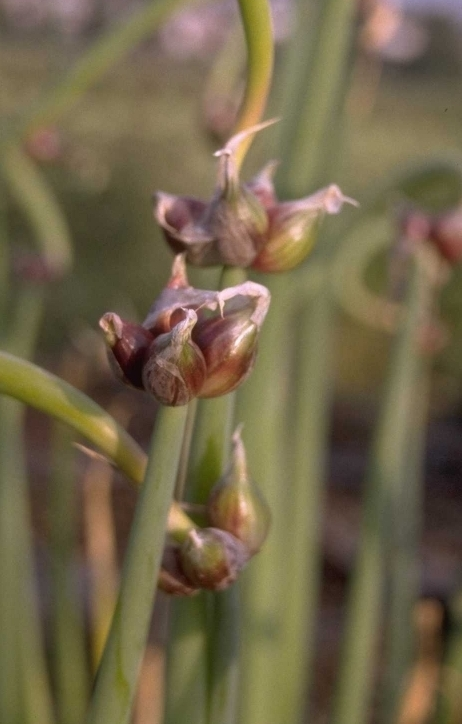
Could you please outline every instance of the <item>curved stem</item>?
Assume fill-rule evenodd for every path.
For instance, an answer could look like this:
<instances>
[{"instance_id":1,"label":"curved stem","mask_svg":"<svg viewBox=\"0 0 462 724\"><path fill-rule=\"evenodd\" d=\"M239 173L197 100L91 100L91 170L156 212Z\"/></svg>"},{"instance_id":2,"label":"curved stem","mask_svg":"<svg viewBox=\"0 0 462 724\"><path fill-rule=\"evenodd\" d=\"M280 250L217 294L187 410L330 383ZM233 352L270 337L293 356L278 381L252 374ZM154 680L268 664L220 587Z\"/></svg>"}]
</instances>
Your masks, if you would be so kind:
<instances>
[{"instance_id":1,"label":"curved stem","mask_svg":"<svg viewBox=\"0 0 462 724\"><path fill-rule=\"evenodd\" d=\"M96 403L71 385L33 364L15 356L0 351L0 393L13 397L69 425L97 447L138 486L144 479L147 459L145 453L127 432L107 413ZM187 530L191 527L192 521L174 502L171 508L169 519L169 531L175 538L181 538L182 531Z\"/></svg>"},{"instance_id":2,"label":"curved stem","mask_svg":"<svg viewBox=\"0 0 462 724\"><path fill-rule=\"evenodd\" d=\"M248 60L247 82L244 99L234 133L238 133L260 122L264 112L268 97L272 79L274 50L271 14L268 0L238 0L241 17L246 41ZM253 134L242 141L236 154L236 166L240 168L253 139Z\"/></svg>"},{"instance_id":3,"label":"curved stem","mask_svg":"<svg viewBox=\"0 0 462 724\"><path fill-rule=\"evenodd\" d=\"M28 220L34 232L41 251L47 263L55 272L62 273L68 270L72 262L73 252L68 224L52 190L48 185L44 176L33 162L22 150L19 146L12 145L5 153L2 158L2 169L4 177L12 195Z\"/></svg>"}]
</instances>

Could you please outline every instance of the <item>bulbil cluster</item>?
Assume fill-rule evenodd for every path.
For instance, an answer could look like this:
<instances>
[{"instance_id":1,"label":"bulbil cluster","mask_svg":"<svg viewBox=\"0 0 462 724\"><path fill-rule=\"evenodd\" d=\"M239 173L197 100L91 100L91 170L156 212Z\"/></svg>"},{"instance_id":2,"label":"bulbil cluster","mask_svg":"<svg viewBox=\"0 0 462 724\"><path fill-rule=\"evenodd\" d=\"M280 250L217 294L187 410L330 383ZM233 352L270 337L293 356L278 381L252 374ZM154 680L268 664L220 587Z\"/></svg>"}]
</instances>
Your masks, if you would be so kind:
<instances>
[{"instance_id":1,"label":"bulbil cluster","mask_svg":"<svg viewBox=\"0 0 462 724\"><path fill-rule=\"evenodd\" d=\"M99 320L109 349L110 361L117 375L129 385L152 394L162 405L173 406L185 405L195 398L212 398L232 392L248 377L254 365L260 331L269 307L270 293L266 287L250 281L218 291L196 289L189 284L185 262L200 266L219 265L249 267L265 272L279 272L289 270L302 262L315 242L324 215L338 213L344 203L357 203L342 194L338 186L331 185L304 199L282 202L277 199L273 183L276 164L270 163L248 183L240 183L238 159L240 144L269 123L255 126L233 137L216 155L219 159L218 176L215 193L209 203L196 198L157 193L154 214L176 256L168 283L154 303L142 324L127 321L111 311ZM267 536L270 523L269 509L248 472L245 452L239 429L233 435L231 465L212 490L206 507L207 527L196 527L193 523L180 542L167 540L158 586L171 594L190 595L201 589L223 590L233 583L250 558L257 553Z\"/></svg>"},{"instance_id":2,"label":"bulbil cluster","mask_svg":"<svg viewBox=\"0 0 462 724\"><path fill-rule=\"evenodd\" d=\"M210 202L188 196L177 196L159 192L155 196L154 215L172 249L177 253L185 252L188 263L199 266L228 265L252 268L264 272L281 272L289 270L301 263L311 250L316 240L321 222L325 215L339 213L344 203L357 205L354 200L343 195L339 187L333 184L305 198L293 201L279 202L272 181L277 164L271 161L248 183L240 183L236 154L243 139L268 125L263 123L235 136L216 155L219 160L216 190Z\"/></svg>"},{"instance_id":3,"label":"bulbil cluster","mask_svg":"<svg viewBox=\"0 0 462 724\"><path fill-rule=\"evenodd\" d=\"M165 550L159 584L164 591L178 595L191 595L201 589L218 591L223 590L233 583L252 556L259 551L269 532L271 517L269 509L257 486L248 473L245 450L241 437L241 430L239 426L233 435L231 458L228 468L212 489L206 507L207 527L201 528L192 527L181 544L170 543Z\"/></svg>"},{"instance_id":4,"label":"bulbil cluster","mask_svg":"<svg viewBox=\"0 0 462 724\"><path fill-rule=\"evenodd\" d=\"M251 372L257 352L259 332L269 307L270 295L266 287L250 281L217 292L192 288L187 279L184 256L178 255L174 261L170 280L151 308L143 324L129 323L110 311L99 320L109 349L111 363L118 376L133 387L149 392L162 404L170 406L185 405L194 397L209 398L226 394L237 388Z\"/></svg>"}]
</instances>

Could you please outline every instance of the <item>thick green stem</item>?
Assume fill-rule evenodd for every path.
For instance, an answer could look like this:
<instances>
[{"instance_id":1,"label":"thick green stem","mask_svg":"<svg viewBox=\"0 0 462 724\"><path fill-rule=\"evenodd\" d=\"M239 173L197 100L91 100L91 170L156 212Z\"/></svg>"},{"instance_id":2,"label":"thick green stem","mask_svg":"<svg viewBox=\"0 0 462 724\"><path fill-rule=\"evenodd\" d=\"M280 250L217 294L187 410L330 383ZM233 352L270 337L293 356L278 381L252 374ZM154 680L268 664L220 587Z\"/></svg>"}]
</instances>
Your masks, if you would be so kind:
<instances>
[{"instance_id":1,"label":"thick green stem","mask_svg":"<svg viewBox=\"0 0 462 724\"><path fill-rule=\"evenodd\" d=\"M7 353L0 352L0 394L6 394L23 402L70 425L94 444L116 464L130 479L140 483L143 479L146 463L145 454L133 439L115 421L111 416L84 394L63 380L31 363Z\"/></svg>"},{"instance_id":2,"label":"thick green stem","mask_svg":"<svg viewBox=\"0 0 462 724\"><path fill-rule=\"evenodd\" d=\"M148 632L157 579L161 561L169 509L172 500L186 421L187 406L177 408L163 407L159 410L153 434L147 470L138 501L123 568L120 592L108 639L99 670L86 724L126 724L129 720Z\"/></svg>"},{"instance_id":3,"label":"thick green stem","mask_svg":"<svg viewBox=\"0 0 462 724\"><path fill-rule=\"evenodd\" d=\"M245 35L247 51L247 66L246 87L244 100L234 132L237 133L257 124L261 121L264 113L270 89L272 79L274 50L271 13L268 0L238 0ZM240 145L236 155L236 163L239 168L243 161L254 136L247 137Z\"/></svg>"}]
</instances>

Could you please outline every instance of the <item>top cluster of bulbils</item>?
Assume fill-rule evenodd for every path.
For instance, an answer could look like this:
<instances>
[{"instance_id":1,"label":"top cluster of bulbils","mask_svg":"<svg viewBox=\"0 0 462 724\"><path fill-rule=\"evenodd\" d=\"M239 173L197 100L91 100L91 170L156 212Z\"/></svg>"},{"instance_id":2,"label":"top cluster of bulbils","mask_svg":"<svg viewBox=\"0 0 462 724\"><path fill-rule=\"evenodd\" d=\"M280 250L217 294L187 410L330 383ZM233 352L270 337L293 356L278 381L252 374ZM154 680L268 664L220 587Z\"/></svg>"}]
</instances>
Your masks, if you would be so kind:
<instances>
[{"instance_id":1,"label":"top cluster of bulbils","mask_svg":"<svg viewBox=\"0 0 462 724\"><path fill-rule=\"evenodd\" d=\"M110 359L118 375L131 386L151 392L163 405L177 406L186 404L195 397L207 398L229 393L245 380L252 370L257 350L259 333L269 306L270 295L265 286L250 281L218 292L196 289L190 286L186 274L186 262L201 266L218 265L248 267L268 272L286 271L301 263L313 246L321 220L325 215L338 213L345 202L355 204L353 200L343 195L338 186L332 185L298 201L278 202L272 180L276 166L272 161L248 183L240 183L237 156L242 141L269 124L263 123L236 135L216 155L219 159L218 178L215 192L209 204L194 197L181 197L160 193L156 194L154 214L176 256L169 282L153 305L143 324L129 323L110 311L100 321L110 352Z\"/></svg>"},{"instance_id":2,"label":"top cluster of bulbils","mask_svg":"<svg viewBox=\"0 0 462 724\"><path fill-rule=\"evenodd\" d=\"M161 227L170 246L177 253L185 253L188 263L198 266L226 265L252 268L264 272L281 272L289 270L301 263L313 247L324 214L338 214L344 203L356 204L354 200L343 195L339 187L333 184L305 198L293 201L279 202L273 184L273 176L278 164L272 160L248 183L241 183L236 158L239 147L245 139L269 124L263 123L234 136L222 149L215 153L219 161L216 189L210 203L194 197L169 195L159 191L155 196L154 216Z\"/></svg>"}]
</instances>

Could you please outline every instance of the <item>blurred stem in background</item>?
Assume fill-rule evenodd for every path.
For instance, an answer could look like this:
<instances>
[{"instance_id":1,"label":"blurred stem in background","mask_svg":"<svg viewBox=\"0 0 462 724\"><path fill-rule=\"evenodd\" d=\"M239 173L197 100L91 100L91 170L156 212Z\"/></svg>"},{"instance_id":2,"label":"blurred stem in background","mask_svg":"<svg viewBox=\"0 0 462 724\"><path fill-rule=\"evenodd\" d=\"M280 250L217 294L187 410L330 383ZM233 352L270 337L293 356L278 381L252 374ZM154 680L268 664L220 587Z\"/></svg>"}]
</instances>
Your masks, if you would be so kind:
<instances>
[{"instance_id":1,"label":"blurred stem in background","mask_svg":"<svg viewBox=\"0 0 462 724\"><path fill-rule=\"evenodd\" d=\"M296 3L295 35L290 46L282 80L284 95L280 146L283 165L278 175L278 187L282 196L286 198L303 196L316 187L332 181L331 175L336 169L336 158L343 130L343 104L348 86L348 73L354 38L354 23L357 6L356 0L325 0L321 3L311 3L300 0Z\"/></svg>"},{"instance_id":2,"label":"blurred stem in background","mask_svg":"<svg viewBox=\"0 0 462 724\"><path fill-rule=\"evenodd\" d=\"M0 481L1 513L0 530L2 554L0 558L1 574L0 600L1 630L5 638L1 646L0 679L0 711L13 723L36 724L50 724L54 719L38 604L27 481L26 460L23 436L24 420L22 411L17 402L0 397L0 413L2 418L0 428ZM42 292L32 286L19 294L9 320L7 335L3 340L4 345L22 355L29 355L33 349L41 320L42 306Z\"/></svg>"},{"instance_id":3,"label":"blurred stem in background","mask_svg":"<svg viewBox=\"0 0 462 724\"><path fill-rule=\"evenodd\" d=\"M331 352L334 321L331 305L326 258L320 285L311 299L306 292L294 293L288 277L271 279L272 307L262 334L260 359L250 385L242 392L242 414L249 437L250 463L273 512L273 527L270 537L245 581L245 619L243 661L243 691L240 720L245 724L266 724L269 720L283 723L302 721L309 675L306 668L312 662L321 557L319 521L327 446L327 417L329 413ZM331 146L335 131L332 124L345 92L343 80L346 56L350 53L354 3L350 0L324 2L317 22L313 22L313 4L298 3L295 24L296 30L282 82L285 88L285 102L282 114L281 163L277 178L278 192L284 198L306 194L318 180L327 174L318 155ZM311 271L309 263L293 275L300 279L297 291L310 286ZM302 350L301 357L292 371L294 349ZM258 409L263 398L266 412L263 420ZM288 439L286 424L295 434L295 439ZM287 403L287 394L290 389L292 402ZM295 385L289 383L294 373L296 377ZM295 463L288 465L290 453ZM307 531L306 519L313 523Z\"/></svg>"},{"instance_id":4,"label":"blurred stem in background","mask_svg":"<svg viewBox=\"0 0 462 724\"><path fill-rule=\"evenodd\" d=\"M52 668L56 697L56 706L60 724L81 724L84 718L89 691L88 659L86 652L82 594L80 579L82 575L82 563L79 559L78 552L77 512L79 508L76 484L76 452L72 444L73 440L71 430L55 423L53 430L52 451L52 469L48 501L49 538L52 609Z\"/></svg>"},{"instance_id":5,"label":"blurred stem in background","mask_svg":"<svg viewBox=\"0 0 462 724\"><path fill-rule=\"evenodd\" d=\"M428 258L426 250L422 249L416 253L412 261L403 315L392 348L387 380L366 479L363 517L356 562L350 587L346 625L332 719L333 724L348 724L353 721L359 724L367 721L374 680L374 662L383 609L386 574L386 536L397 534L396 526L408 527L412 534L407 549L410 560L409 577L407 583L411 599L416 600L415 571L416 555L415 522L420 516L419 508L402 509L399 523L396 517L396 508L393 502L406 484L408 476L412 476L416 491L421 484L419 472L421 461L417 454L408 457L412 440L417 441L422 433L415 426L424 424L424 416L415 417L416 394L422 394L422 365L421 332L428 319L428 307L434 284L433 257ZM395 618L389 633L389 638L396 641L394 628L403 624ZM391 648L389 663L399 665ZM396 700L400 693L396 690L387 692ZM413 623L408 619L408 631L410 636ZM416 444L413 452L421 452L420 446ZM400 569L395 569L395 576L400 574ZM400 595L395 587L395 596ZM408 616L410 607L406 606Z\"/></svg>"},{"instance_id":6,"label":"blurred stem in background","mask_svg":"<svg viewBox=\"0 0 462 724\"><path fill-rule=\"evenodd\" d=\"M70 70L64 74L62 80L58 82L49 90L45 90L34 104L23 112L17 121L11 134L5 140L7 146L19 141L42 127L55 123L72 108L75 103L125 56L150 35L178 9L184 4L184 0L158 0L146 3L127 19L119 22L115 28L108 31L84 52L82 56ZM189 6L202 0L188 0Z\"/></svg>"}]
</instances>

